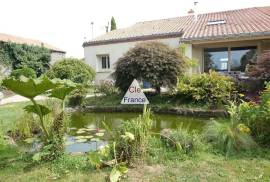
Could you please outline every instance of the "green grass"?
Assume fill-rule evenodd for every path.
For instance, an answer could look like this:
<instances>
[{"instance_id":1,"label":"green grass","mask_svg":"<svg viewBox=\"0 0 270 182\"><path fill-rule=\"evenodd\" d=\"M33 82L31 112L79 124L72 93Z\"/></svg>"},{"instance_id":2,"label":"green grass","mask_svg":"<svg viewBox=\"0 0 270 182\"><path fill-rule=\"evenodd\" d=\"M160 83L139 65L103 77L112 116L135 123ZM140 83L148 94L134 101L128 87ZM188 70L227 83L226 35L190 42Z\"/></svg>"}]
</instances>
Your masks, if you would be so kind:
<instances>
[{"instance_id":1,"label":"green grass","mask_svg":"<svg viewBox=\"0 0 270 182\"><path fill-rule=\"evenodd\" d=\"M194 156L190 156L186 158L182 158L172 151L165 156L163 154L169 150L164 147L158 156L160 160L155 160L149 161L153 157L151 157L145 162L136 164L134 168L130 168L129 172L122 181L153 181L157 182L170 181L187 181L191 182L196 181L207 181L212 182L221 181L235 181L240 182L249 181L268 182L270 178L270 152L268 151L257 152L256 154L240 154L231 158L227 159L223 156L207 152L201 152ZM28 156L22 153L18 148L6 148L4 149L0 149L0 181L11 182L15 181L28 182L50 181L54 179L58 181L96 181L94 182L106 181L108 175L111 170L108 168L98 170L92 169L88 164L86 156L72 156L66 155L62 158L52 163L33 164Z\"/></svg>"},{"instance_id":2,"label":"green grass","mask_svg":"<svg viewBox=\"0 0 270 182\"><path fill-rule=\"evenodd\" d=\"M30 103L28 102L19 102L21 103L16 103L8 104L0 106L0 129L7 131L7 130L11 129L13 125L14 125L16 121L18 121L23 114L24 112L23 107Z\"/></svg>"}]
</instances>

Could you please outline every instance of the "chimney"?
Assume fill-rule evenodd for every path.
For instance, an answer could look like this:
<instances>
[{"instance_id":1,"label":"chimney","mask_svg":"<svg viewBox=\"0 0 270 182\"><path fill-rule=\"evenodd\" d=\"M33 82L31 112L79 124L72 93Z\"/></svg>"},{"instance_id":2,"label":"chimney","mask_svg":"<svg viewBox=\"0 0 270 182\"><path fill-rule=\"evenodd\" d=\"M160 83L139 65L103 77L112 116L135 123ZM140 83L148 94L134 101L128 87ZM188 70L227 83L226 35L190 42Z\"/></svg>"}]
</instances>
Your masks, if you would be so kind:
<instances>
[{"instance_id":1,"label":"chimney","mask_svg":"<svg viewBox=\"0 0 270 182\"><path fill-rule=\"evenodd\" d=\"M194 17L195 23L198 19L198 15L197 12L198 14L197 6L199 2L198 1L194 1L194 8L192 9L194 9L193 13L194 11Z\"/></svg>"},{"instance_id":2,"label":"chimney","mask_svg":"<svg viewBox=\"0 0 270 182\"><path fill-rule=\"evenodd\" d=\"M191 9L188 11L188 15L194 15L194 13L195 13L193 9Z\"/></svg>"}]
</instances>

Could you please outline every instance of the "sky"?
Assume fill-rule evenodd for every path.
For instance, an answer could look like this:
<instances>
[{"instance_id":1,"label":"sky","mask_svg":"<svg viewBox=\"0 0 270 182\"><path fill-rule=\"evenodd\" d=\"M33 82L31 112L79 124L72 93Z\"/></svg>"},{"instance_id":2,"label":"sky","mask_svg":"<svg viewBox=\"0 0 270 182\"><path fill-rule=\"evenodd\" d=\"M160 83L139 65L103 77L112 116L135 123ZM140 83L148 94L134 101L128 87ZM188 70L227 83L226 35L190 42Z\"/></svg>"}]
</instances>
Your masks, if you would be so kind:
<instances>
[{"instance_id":1,"label":"sky","mask_svg":"<svg viewBox=\"0 0 270 182\"><path fill-rule=\"evenodd\" d=\"M187 15L188 10L192 8L194 0L0 0L0 32L40 40L55 46L66 51L68 57L84 58L82 45L84 41L91 39L92 35L91 22L94 22L94 37L105 33L105 27L110 20L114 15L118 28L125 28L137 22L158 19L182 16ZM270 0L195 0L199 2L197 8L198 13L214 12L232 9L237 9L251 7L270 6Z\"/></svg>"}]
</instances>

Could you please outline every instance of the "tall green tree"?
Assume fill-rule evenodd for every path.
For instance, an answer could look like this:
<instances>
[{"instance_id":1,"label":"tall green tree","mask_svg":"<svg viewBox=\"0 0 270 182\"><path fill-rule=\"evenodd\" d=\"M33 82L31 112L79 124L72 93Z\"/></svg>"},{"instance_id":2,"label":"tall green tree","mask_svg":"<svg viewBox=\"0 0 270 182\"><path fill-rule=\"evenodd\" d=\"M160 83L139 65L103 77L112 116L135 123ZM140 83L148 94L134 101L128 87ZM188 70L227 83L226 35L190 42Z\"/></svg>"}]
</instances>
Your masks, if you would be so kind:
<instances>
[{"instance_id":1,"label":"tall green tree","mask_svg":"<svg viewBox=\"0 0 270 182\"><path fill-rule=\"evenodd\" d=\"M113 16L111 19L111 31L114 30L116 30L117 29L116 22Z\"/></svg>"}]
</instances>

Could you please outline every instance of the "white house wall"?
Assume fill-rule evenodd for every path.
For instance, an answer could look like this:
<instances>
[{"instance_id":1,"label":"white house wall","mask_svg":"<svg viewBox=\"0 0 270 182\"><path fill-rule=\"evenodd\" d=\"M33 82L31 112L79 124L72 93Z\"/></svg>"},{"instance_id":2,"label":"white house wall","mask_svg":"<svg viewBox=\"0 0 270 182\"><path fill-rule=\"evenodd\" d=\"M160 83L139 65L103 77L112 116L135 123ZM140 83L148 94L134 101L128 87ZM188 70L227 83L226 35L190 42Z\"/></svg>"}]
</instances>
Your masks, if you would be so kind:
<instances>
[{"instance_id":1,"label":"white house wall","mask_svg":"<svg viewBox=\"0 0 270 182\"><path fill-rule=\"evenodd\" d=\"M52 65L59 60L63 59L64 57L65 59L65 53L59 52L51 52L51 59L50 64Z\"/></svg>"},{"instance_id":2,"label":"white house wall","mask_svg":"<svg viewBox=\"0 0 270 182\"><path fill-rule=\"evenodd\" d=\"M135 41L137 42L132 42L116 43L104 45L89 46L84 48L84 55L86 63L90 64L96 71L97 73L95 82L97 83L102 80L107 80L112 79L111 74L114 70L115 64L118 59L131 48L135 46L140 41ZM100 55L109 55L110 59L110 61L111 69L107 70L101 70L99 69L98 60L98 56ZM173 48L175 48L179 47L179 38L170 38L166 39L158 39L154 41L159 41L164 43L168 45Z\"/></svg>"}]
</instances>

